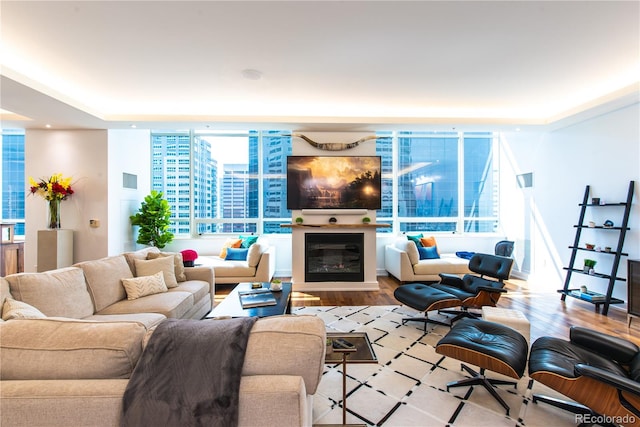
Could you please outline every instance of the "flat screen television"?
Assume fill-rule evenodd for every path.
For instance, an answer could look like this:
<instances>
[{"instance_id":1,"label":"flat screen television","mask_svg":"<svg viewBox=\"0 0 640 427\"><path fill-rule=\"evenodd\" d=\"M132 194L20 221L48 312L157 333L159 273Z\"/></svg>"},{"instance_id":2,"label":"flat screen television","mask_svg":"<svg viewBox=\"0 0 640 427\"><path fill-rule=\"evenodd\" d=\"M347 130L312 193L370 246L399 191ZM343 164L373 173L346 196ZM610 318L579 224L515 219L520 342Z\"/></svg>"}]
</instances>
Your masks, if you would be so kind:
<instances>
[{"instance_id":1,"label":"flat screen television","mask_svg":"<svg viewBox=\"0 0 640 427\"><path fill-rule=\"evenodd\" d=\"M287 208L292 210L297 209L365 209L376 210L381 208L381 156L288 156L287 161Z\"/></svg>"}]
</instances>

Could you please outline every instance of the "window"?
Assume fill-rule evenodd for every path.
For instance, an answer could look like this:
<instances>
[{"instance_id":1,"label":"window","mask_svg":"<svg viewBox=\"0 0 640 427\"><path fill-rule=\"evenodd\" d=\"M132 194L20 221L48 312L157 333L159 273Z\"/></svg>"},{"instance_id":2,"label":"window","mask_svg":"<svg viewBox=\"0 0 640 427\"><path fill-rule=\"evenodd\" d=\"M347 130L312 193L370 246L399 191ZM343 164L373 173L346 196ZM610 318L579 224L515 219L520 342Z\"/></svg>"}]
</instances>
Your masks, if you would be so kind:
<instances>
[{"instance_id":1,"label":"window","mask_svg":"<svg viewBox=\"0 0 640 427\"><path fill-rule=\"evenodd\" d=\"M465 134L463 143L464 147L464 232L493 232L498 230L498 168L497 150L494 149L494 141L492 134Z\"/></svg>"},{"instance_id":2,"label":"window","mask_svg":"<svg viewBox=\"0 0 640 427\"><path fill-rule=\"evenodd\" d=\"M287 156L292 154L291 137L283 136L281 131L263 131L261 147L262 155L262 171L261 175L263 207L263 232L275 234L290 234L292 229L279 227L281 223L291 222L291 211L287 209L286 169L287 165Z\"/></svg>"},{"instance_id":3,"label":"window","mask_svg":"<svg viewBox=\"0 0 640 427\"><path fill-rule=\"evenodd\" d=\"M291 139L284 130L260 131L207 132L201 131L152 132L151 180L152 188L163 192L172 206L172 231L179 237L188 237L193 234L224 233L290 233L292 229L279 226L291 221L291 211L286 209L286 157L292 154ZM472 233L498 231L499 193L497 136L489 132L476 133L388 131L377 133L376 152L382 158L382 208L376 212L377 222L393 224L394 228L377 229L381 233L421 231ZM24 164L24 130L2 130L2 222L16 222L16 235L24 235L25 198L27 194Z\"/></svg>"},{"instance_id":4,"label":"window","mask_svg":"<svg viewBox=\"0 0 640 427\"><path fill-rule=\"evenodd\" d=\"M27 194L27 184L25 181L25 138L24 131L20 130L11 130L5 129L2 133L2 172L1 176L2 186L2 209L0 217L1 222L11 223L15 223L15 235L20 236L24 236L25 232L24 224L25 212L25 198Z\"/></svg>"},{"instance_id":5,"label":"window","mask_svg":"<svg viewBox=\"0 0 640 427\"><path fill-rule=\"evenodd\" d=\"M233 131L221 132L199 131L168 133L152 132L154 189L175 195L174 187L178 187L179 203L172 197L173 231L178 235L228 233L290 233L292 229L279 226L291 220L291 211L286 209L286 157L292 154L291 139L284 131ZM390 224L396 227L378 229L379 233L422 231L443 232L494 232L498 227L497 150L493 149L497 142L492 133L481 133L388 131L377 133L376 152L382 158L382 208L376 212L377 222ZM192 218L191 224L184 222L185 218Z\"/></svg>"},{"instance_id":6,"label":"window","mask_svg":"<svg viewBox=\"0 0 640 427\"><path fill-rule=\"evenodd\" d=\"M285 176L286 156L291 153L291 140L280 131L229 131L225 132L194 131L172 133L152 132L152 144L153 158L175 163L177 157L178 176L167 174L175 171L175 167L168 167L164 164L154 168L152 178L153 188L166 193L170 187L178 185L180 195L189 195L188 199L180 197L180 204L172 203L172 232L178 235L221 233L268 233L291 232L280 227L281 222L290 221L291 213L286 208ZM176 219L193 218L192 228L183 222ZM170 155L176 158L164 160Z\"/></svg>"},{"instance_id":7,"label":"window","mask_svg":"<svg viewBox=\"0 0 640 427\"><path fill-rule=\"evenodd\" d=\"M399 230L403 232L413 231L474 232L491 232L497 230L497 181L494 166L494 138L492 133L467 134L451 132L399 132L397 136L398 157L397 190Z\"/></svg>"}]
</instances>

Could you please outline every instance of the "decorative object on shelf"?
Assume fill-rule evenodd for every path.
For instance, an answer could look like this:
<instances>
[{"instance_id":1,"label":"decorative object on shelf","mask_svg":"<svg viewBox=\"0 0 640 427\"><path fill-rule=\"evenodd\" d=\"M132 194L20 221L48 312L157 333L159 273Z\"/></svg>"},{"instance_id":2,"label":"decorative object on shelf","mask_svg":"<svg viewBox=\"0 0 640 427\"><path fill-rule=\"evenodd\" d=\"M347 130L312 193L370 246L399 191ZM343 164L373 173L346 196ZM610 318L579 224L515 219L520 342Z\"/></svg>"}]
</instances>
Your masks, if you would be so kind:
<instances>
[{"instance_id":1,"label":"decorative object on shelf","mask_svg":"<svg viewBox=\"0 0 640 427\"><path fill-rule=\"evenodd\" d=\"M55 199L48 202L48 212L47 221L49 229L61 229L60 206L60 200Z\"/></svg>"},{"instance_id":2,"label":"decorative object on shelf","mask_svg":"<svg viewBox=\"0 0 640 427\"><path fill-rule=\"evenodd\" d=\"M612 228L614 225L613 221L609 220L606 220L603 225L606 228Z\"/></svg>"},{"instance_id":3,"label":"decorative object on shelf","mask_svg":"<svg viewBox=\"0 0 640 427\"><path fill-rule=\"evenodd\" d=\"M595 223L594 221L590 221L589 220L588 225L590 228L594 228L595 227Z\"/></svg>"},{"instance_id":4,"label":"decorative object on shelf","mask_svg":"<svg viewBox=\"0 0 640 427\"><path fill-rule=\"evenodd\" d=\"M584 272L591 274L593 274L593 270L597 262L596 260L588 259L584 259Z\"/></svg>"},{"instance_id":5,"label":"decorative object on shelf","mask_svg":"<svg viewBox=\"0 0 640 427\"><path fill-rule=\"evenodd\" d=\"M138 212L134 215L130 215L131 225L140 227L138 234L137 243L153 246L162 249L173 240L174 234L169 231L171 211L169 203L163 197L163 193L152 189L150 194L145 197Z\"/></svg>"},{"instance_id":6,"label":"decorative object on shelf","mask_svg":"<svg viewBox=\"0 0 640 427\"><path fill-rule=\"evenodd\" d=\"M303 218L301 217L296 217L295 219L295 223L298 224L302 224L303 222Z\"/></svg>"},{"instance_id":7,"label":"decorative object on shelf","mask_svg":"<svg viewBox=\"0 0 640 427\"><path fill-rule=\"evenodd\" d=\"M48 201L48 220L47 225L49 229L61 229L60 206L60 202L75 193L71 186L71 177L65 177L60 173L56 173L47 178L42 178L38 181L29 176L30 194L38 195Z\"/></svg>"},{"instance_id":8,"label":"decorative object on shelf","mask_svg":"<svg viewBox=\"0 0 640 427\"><path fill-rule=\"evenodd\" d=\"M362 219L362 223L367 224L369 224L371 221L370 217L363 217Z\"/></svg>"},{"instance_id":9,"label":"decorative object on shelf","mask_svg":"<svg viewBox=\"0 0 640 427\"><path fill-rule=\"evenodd\" d=\"M600 203L600 198L597 198L595 197L590 200L592 200L592 204L599 205Z\"/></svg>"},{"instance_id":10,"label":"decorative object on shelf","mask_svg":"<svg viewBox=\"0 0 640 427\"><path fill-rule=\"evenodd\" d=\"M593 250L595 247L595 245L590 243L585 243L585 247L590 250Z\"/></svg>"},{"instance_id":11,"label":"decorative object on shelf","mask_svg":"<svg viewBox=\"0 0 640 427\"><path fill-rule=\"evenodd\" d=\"M329 151L341 151L357 147L359 144L368 140L377 139L380 137L376 136L367 136L360 139L356 141L349 143L319 143L314 141L302 134L297 134L283 135L288 136L300 138L304 140L312 146L319 149Z\"/></svg>"},{"instance_id":12,"label":"decorative object on shelf","mask_svg":"<svg viewBox=\"0 0 640 427\"><path fill-rule=\"evenodd\" d=\"M330 217L329 219L329 223L333 224L337 223L337 219L334 217Z\"/></svg>"},{"instance_id":13,"label":"decorative object on shelf","mask_svg":"<svg viewBox=\"0 0 640 427\"><path fill-rule=\"evenodd\" d=\"M608 246L604 248L604 251L608 253L610 253L612 248Z\"/></svg>"},{"instance_id":14,"label":"decorative object on shelf","mask_svg":"<svg viewBox=\"0 0 640 427\"><path fill-rule=\"evenodd\" d=\"M15 224L11 223L1 223L0 228L2 231L1 243L13 243L14 239L15 231Z\"/></svg>"}]
</instances>

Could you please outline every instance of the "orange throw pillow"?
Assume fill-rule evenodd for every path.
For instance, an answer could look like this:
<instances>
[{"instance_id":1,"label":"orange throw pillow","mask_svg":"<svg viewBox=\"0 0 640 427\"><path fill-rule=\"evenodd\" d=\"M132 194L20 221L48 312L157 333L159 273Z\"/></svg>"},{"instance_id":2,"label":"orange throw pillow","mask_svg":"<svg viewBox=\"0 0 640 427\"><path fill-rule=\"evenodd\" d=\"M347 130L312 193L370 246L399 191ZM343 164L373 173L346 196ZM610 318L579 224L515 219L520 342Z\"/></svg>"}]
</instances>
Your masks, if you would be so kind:
<instances>
[{"instance_id":1,"label":"orange throw pillow","mask_svg":"<svg viewBox=\"0 0 640 427\"><path fill-rule=\"evenodd\" d=\"M420 243L426 248L430 248L434 247L436 248L436 252L439 256L440 255L440 251L438 250L438 246L436 243L436 238L432 236L428 236L430 237L421 237L420 239Z\"/></svg>"},{"instance_id":2,"label":"orange throw pillow","mask_svg":"<svg viewBox=\"0 0 640 427\"><path fill-rule=\"evenodd\" d=\"M420 241L424 247L432 247L437 246L436 240L434 236L430 236L428 237L424 237L420 238Z\"/></svg>"},{"instance_id":3,"label":"orange throw pillow","mask_svg":"<svg viewBox=\"0 0 640 427\"><path fill-rule=\"evenodd\" d=\"M225 242L221 250L219 257L223 259L225 259L227 254L227 248L240 248L242 243L242 239L234 239L230 238Z\"/></svg>"}]
</instances>

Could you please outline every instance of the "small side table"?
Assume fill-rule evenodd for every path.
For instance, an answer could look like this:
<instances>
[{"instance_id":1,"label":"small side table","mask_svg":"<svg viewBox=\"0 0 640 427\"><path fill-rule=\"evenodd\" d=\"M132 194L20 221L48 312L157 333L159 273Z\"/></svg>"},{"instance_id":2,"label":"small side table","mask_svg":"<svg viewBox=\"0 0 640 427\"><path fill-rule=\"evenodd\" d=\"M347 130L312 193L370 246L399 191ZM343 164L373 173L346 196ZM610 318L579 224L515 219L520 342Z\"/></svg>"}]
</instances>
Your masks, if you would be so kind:
<instances>
[{"instance_id":1,"label":"small side table","mask_svg":"<svg viewBox=\"0 0 640 427\"><path fill-rule=\"evenodd\" d=\"M343 409L343 425L346 425L346 384L347 374L346 372L347 364L356 363L377 363L377 358L366 333L362 332L343 333L339 332L327 332L327 340L332 340L336 338L341 338L351 343L355 346L355 350L345 350L333 348L328 346L325 358L325 364L342 364L343 385L342 383L343 401L342 407Z\"/></svg>"}]
</instances>

